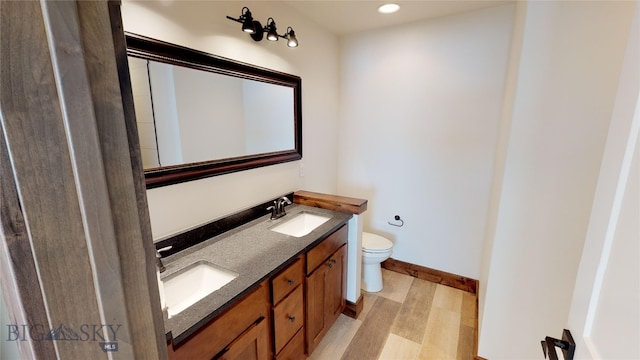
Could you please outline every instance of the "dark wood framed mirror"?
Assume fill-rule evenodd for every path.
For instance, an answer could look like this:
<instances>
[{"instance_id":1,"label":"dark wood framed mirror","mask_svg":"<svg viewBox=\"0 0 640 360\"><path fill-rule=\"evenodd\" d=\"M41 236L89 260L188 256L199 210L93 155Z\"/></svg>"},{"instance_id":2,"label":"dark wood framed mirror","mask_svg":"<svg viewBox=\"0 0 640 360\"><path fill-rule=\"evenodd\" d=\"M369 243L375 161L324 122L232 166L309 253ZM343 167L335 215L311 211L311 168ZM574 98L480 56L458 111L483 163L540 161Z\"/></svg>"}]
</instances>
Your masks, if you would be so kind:
<instances>
[{"instance_id":1,"label":"dark wood framed mirror","mask_svg":"<svg viewBox=\"0 0 640 360\"><path fill-rule=\"evenodd\" d=\"M302 146L301 77L244 63L173 44L126 32L127 54L147 189L301 159Z\"/></svg>"}]
</instances>

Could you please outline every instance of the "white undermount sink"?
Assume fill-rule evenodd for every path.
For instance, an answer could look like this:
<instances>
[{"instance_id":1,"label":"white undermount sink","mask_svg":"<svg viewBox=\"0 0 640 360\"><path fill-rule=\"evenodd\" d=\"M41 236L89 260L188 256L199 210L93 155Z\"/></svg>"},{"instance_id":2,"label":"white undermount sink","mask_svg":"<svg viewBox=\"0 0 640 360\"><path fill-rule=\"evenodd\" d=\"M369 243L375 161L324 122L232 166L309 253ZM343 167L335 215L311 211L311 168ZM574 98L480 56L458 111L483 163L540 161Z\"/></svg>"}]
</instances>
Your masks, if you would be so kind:
<instances>
[{"instance_id":1,"label":"white undermount sink","mask_svg":"<svg viewBox=\"0 0 640 360\"><path fill-rule=\"evenodd\" d=\"M183 269L163 280L163 284L165 299L169 317L177 314L236 278L238 274L229 270L221 268L204 261L199 261Z\"/></svg>"},{"instance_id":2,"label":"white undermount sink","mask_svg":"<svg viewBox=\"0 0 640 360\"><path fill-rule=\"evenodd\" d=\"M284 222L271 228L270 230L280 233L296 237L301 237L306 235L330 219L329 217L306 212L302 212L295 215L290 219L283 218Z\"/></svg>"}]
</instances>

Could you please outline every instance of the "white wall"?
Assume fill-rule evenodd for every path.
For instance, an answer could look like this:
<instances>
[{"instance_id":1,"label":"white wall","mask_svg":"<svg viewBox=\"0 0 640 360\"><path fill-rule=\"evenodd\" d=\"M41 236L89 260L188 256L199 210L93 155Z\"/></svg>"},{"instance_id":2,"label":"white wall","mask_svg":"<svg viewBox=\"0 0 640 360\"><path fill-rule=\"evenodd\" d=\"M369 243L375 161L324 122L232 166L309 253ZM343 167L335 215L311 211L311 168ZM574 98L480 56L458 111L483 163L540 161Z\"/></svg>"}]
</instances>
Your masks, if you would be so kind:
<instances>
[{"instance_id":1,"label":"white wall","mask_svg":"<svg viewBox=\"0 0 640 360\"><path fill-rule=\"evenodd\" d=\"M538 359L542 357L540 342L546 335L559 336L566 324L579 261L583 246L620 74L623 56L628 40L633 2L529 2L526 6L515 93L504 96L514 98L504 170L500 195L492 200L499 201L494 239L486 261L488 270L481 277L481 313L479 356L492 359Z\"/></svg>"},{"instance_id":2,"label":"white wall","mask_svg":"<svg viewBox=\"0 0 640 360\"><path fill-rule=\"evenodd\" d=\"M576 359L640 359L640 353L640 242L640 100L640 3L636 2L634 21L626 53L601 167L586 237L576 281L567 327L571 330L576 341Z\"/></svg>"},{"instance_id":3,"label":"white wall","mask_svg":"<svg viewBox=\"0 0 640 360\"><path fill-rule=\"evenodd\" d=\"M592 322L587 324L590 328L586 334L576 334L588 336L601 357L605 359L640 359L640 278L640 257L639 204L640 194L638 190L640 182L640 170L638 165L640 161L640 147L636 147L628 179L628 185L625 190L619 211L619 216L615 225L616 229L611 245L610 254L602 282L598 299L599 303ZM586 348L580 351L587 353Z\"/></svg>"},{"instance_id":4,"label":"white wall","mask_svg":"<svg viewBox=\"0 0 640 360\"><path fill-rule=\"evenodd\" d=\"M393 258L473 278L479 278L484 229L490 194L493 164L515 5L503 6L347 36L341 41L341 97L340 150L338 188L341 194L369 199L369 207L365 215L364 230L385 234L395 242ZM401 229L387 224L398 213L406 224Z\"/></svg>"},{"instance_id":5,"label":"white wall","mask_svg":"<svg viewBox=\"0 0 640 360\"><path fill-rule=\"evenodd\" d=\"M124 30L245 62L293 74L302 77L303 145L303 160L190 182L147 191L154 239L158 239L270 199L287 192L302 189L321 192L336 193L336 185L338 77L337 38L288 6L277 2L195 1L124 1L122 8ZM292 25L301 44L292 50L283 42L255 42L240 30L240 24L226 19L226 15L238 17L243 6L248 6L256 19L264 23L269 16L275 19L281 32ZM304 177L299 176L299 163L304 163Z\"/></svg>"}]
</instances>

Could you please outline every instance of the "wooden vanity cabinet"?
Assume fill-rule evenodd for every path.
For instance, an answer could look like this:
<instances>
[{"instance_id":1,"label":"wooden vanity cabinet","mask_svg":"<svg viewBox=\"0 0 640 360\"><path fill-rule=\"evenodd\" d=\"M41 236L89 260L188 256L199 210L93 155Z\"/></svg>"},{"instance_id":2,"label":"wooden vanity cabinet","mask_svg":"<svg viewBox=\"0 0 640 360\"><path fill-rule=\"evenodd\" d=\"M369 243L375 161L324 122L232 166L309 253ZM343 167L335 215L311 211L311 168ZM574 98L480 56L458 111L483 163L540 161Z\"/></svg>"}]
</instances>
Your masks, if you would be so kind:
<instances>
[{"instance_id":1,"label":"wooden vanity cabinet","mask_svg":"<svg viewBox=\"0 0 640 360\"><path fill-rule=\"evenodd\" d=\"M348 228L346 224L328 237L307 253L306 302L306 350L308 355L312 352L344 309L345 305L346 277L346 248Z\"/></svg>"},{"instance_id":2,"label":"wooden vanity cabinet","mask_svg":"<svg viewBox=\"0 0 640 360\"><path fill-rule=\"evenodd\" d=\"M306 358L306 354L310 354L344 309L345 305L346 277L346 248L348 228L345 224L306 253L301 255L283 270L260 285L253 291L177 346L168 345L169 360L197 360L201 359L232 360L298 360Z\"/></svg>"},{"instance_id":3,"label":"wooden vanity cabinet","mask_svg":"<svg viewBox=\"0 0 640 360\"><path fill-rule=\"evenodd\" d=\"M258 288L221 314L183 342L176 346L169 344L168 349L169 360L191 360L232 359L255 360L270 360L270 309L269 286L265 281Z\"/></svg>"}]
</instances>

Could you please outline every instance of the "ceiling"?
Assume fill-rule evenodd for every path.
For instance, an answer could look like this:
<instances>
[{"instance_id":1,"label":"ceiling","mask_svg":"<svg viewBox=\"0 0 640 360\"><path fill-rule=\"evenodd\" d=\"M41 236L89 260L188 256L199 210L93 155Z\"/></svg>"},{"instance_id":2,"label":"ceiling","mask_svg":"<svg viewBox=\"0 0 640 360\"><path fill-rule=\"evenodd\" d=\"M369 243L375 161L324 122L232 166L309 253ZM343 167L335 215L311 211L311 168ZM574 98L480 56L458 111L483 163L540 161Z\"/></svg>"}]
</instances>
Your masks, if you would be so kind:
<instances>
[{"instance_id":1,"label":"ceiling","mask_svg":"<svg viewBox=\"0 0 640 360\"><path fill-rule=\"evenodd\" d=\"M283 1L328 30L338 35L344 35L379 28L413 22L435 17L449 15L513 2L514 1L464 0L416 0L404 1L364 0L342 1L297 0L299 1ZM400 10L392 14L384 15L377 12L378 6L391 2L401 5Z\"/></svg>"}]
</instances>

